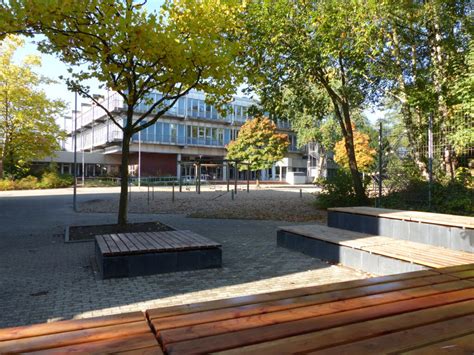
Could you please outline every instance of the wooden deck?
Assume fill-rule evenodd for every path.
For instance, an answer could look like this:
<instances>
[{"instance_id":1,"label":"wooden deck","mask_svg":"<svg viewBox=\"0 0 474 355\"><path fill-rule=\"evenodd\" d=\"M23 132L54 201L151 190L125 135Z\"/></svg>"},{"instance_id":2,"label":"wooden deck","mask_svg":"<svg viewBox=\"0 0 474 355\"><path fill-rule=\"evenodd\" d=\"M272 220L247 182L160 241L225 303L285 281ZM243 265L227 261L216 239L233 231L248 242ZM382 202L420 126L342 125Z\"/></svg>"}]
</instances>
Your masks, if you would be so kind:
<instances>
[{"instance_id":1,"label":"wooden deck","mask_svg":"<svg viewBox=\"0 0 474 355\"><path fill-rule=\"evenodd\" d=\"M435 354L445 347L456 353L471 353L474 349L474 264L450 268L429 270L347 282L237 298L150 310L146 313L166 354L191 354L216 352L241 354L309 353L334 354L374 354L409 351L413 353Z\"/></svg>"},{"instance_id":2,"label":"wooden deck","mask_svg":"<svg viewBox=\"0 0 474 355\"><path fill-rule=\"evenodd\" d=\"M471 354L474 350L474 264L470 264L318 286L149 310L144 314L137 312L105 317L67 321L4 329L0 329L0 353L25 352L52 353L80 352L84 353L197 354L213 352L243 354L305 353L328 354L379 354L388 353L435 354L445 351L458 354Z\"/></svg>"}]
</instances>

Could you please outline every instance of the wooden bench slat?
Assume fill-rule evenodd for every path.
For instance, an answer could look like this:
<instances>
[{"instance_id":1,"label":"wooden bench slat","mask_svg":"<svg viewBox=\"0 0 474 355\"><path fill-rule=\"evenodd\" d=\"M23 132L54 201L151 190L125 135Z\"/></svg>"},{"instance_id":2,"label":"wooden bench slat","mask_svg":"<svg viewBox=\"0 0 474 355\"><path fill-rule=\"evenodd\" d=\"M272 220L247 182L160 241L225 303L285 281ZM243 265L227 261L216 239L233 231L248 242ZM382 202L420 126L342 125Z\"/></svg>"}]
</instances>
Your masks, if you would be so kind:
<instances>
[{"instance_id":1,"label":"wooden bench slat","mask_svg":"<svg viewBox=\"0 0 474 355\"><path fill-rule=\"evenodd\" d=\"M114 241L118 248L121 254L122 253L126 253L130 250L129 249L117 234L109 234L110 238Z\"/></svg>"},{"instance_id":2,"label":"wooden bench slat","mask_svg":"<svg viewBox=\"0 0 474 355\"><path fill-rule=\"evenodd\" d=\"M0 329L0 341L4 341L51 334L93 328L98 328L106 326L136 322L145 320L145 315L141 312L133 312L129 313L126 313L114 315L90 318L78 319L36 324L24 326Z\"/></svg>"},{"instance_id":3,"label":"wooden bench slat","mask_svg":"<svg viewBox=\"0 0 474 355\"><path fill-rule=\"evenodd\" d=\"M97 244L98 242L99 247L104 255L110 254L111 252L111 251L108 244L105 242L104 237L103 235L98 235L100 236L96 236Z\"/></svg>"},{"instance_id":4,"label":"wooden bench slat","mask_svg":"<svg viewBox=\"0 0 474 355\"><path fill-rule=\"evenodd\" d=\"M449 274L450 273L454 273L471 270L474 270L474 263L470 263L472 264L459 265L448 267L436 269L436 271L441 273L445 273Z\"/></svg>"},{"instance_id":5,"label":"wooden bench slat","mask_svg":"<svg viewBox=\"0 0 474 355\"><path fill-rule=\"evenodd\" d=\"M125 237L132 243L136 246L138 250L147 250L149 249L147 245L143 243L142 242L141 238L136 234L138 233L124 233Z\"/></svg>"},{"instance_id":6,"label":"wooden bench slat","mask_svg":"<svg viewBox=\"0 0 474 355\"><path fill-rule=\"evenodd\" d=\"M373 353L371 354L381 353L398 352L407 349L425 344L429 345L435 342L439 342L453 337L466 335L472 333L474 328L474 314L462 317L456 318L419 327L393 333L352 343L329 348L320 351L310 352L308 354L323 354L327 355L334 354L360 354Z\"/></svg>"},{"instance_id":7,"label":"wooden bench slat","mask_svg":"<svg viewBox=\"0 0 474 355\"><path fill-rule=\"evenodd\" d=\"M144 232L140 233L138 233L142 238L152 245L154 250L161 250L166 248L167 246L152 238L151 236Z\"/></svg>"},{"instance_id":8,"label":"wooden bench slat","mask_svg":"<svg viewBox=\"0 0 474 355\"><path fill-rule=\"evenodd\" d=\"M159 354L163 354L163 353L156 339L150 331L149 333L127 336L123 336L119 338L115 338L71 345L42 350L36 352L32 352L32 354L54 354L77 353L97 354L112 353L121 353L131 351L138 354L142 349L148 353L152 349L152 353Z\"/></svg>"},{"instance_id":9,"label":"wooden bench slat","mask_svg":"<svg viewBox=\"0 0 474 355\"><path fill-rule=\"evenodd\" d=\"M467 301L435 307L388 317L380 318L325 330L291 337L283 338L272 341L257 344L225 351L221 354L270 354L281 353L304 352L318 350L337 345L377 336L405 329L415 328L423 325L437 322L474 313L474 301Z\"/></svg>"},{"instance_id":10,"label":"wooden bench slat","mask_svg":"<svg viewBox=\"0 0 474 355\"><path fill-rule=\"evenodd\" d=\"M385 303L392 303L408 299L415 298L425 297L429 295L444 294L451 291L469 288L473 288L470 282L459 281L445 283L404 290L385 293L339 301L330 302L313 306L302 307L283 311L279 311L251 316L201 324L160 331L158 333L161 344L165 345L171 343L204 337L209 337L214 335L243 330L251 328L256 328L278 323L282 323L323 316L333 313L353 310L361 308L365 308ZM468 290L467 291L474 298L474 289ZM159 325L159 320L152 322L155 328Z\"/></svg>"},{"instance_id":11,"label":"wooden bench slat","mask_svg":"<svg viewBox=\"0 0 474 355\"><path fill-rule=\"evenodd\" d=\"M243 296L225 299L173 306L159 308L147 310L147 314L150 319L155 319L159 318L210 310L237 306L241 306L249 304L277 300L287 298L347 289L359 287L386 283L395 281L399 281L437 275L440 273L433 270L423 270L401 274L397 274L335 283L278 291L267 293Z\"/></svg>"},{"instance_id":12,"label":"wooden bench slat","mask_svg":"<svg viewBox=\"0 0 474 355\"><path fill-rule=\"evenodd\" d=\"M341 312L332 313L324 316L309 318L291 322L279 323L257 328L253 328L237 331L231 331L217 335L200 338L164 345L165 350L169 353L205 353L225 350L286 337L293 336L363 321L409 312L472 299L474 294L472 289L466 289L396 302L388 303Z\"/></svg>"},{"instance_id":13,"label":"wooden bench slat","mask_svg":"<svg viewBox=\"0 0 474 355\"><path fill-rule=\"evenodd\" d=\"M428 355L437 354L445 352L448 352L452 354L470 354L474 353L474 331L473 333L447 340L445 340L413 349L413 350L406 351L402 352L407 355Z\"/></svg>"},{"instance_id":14,"label":"wooden bench slat","mask_svg":"<svg viewBox=\"0 0 474 355\"><path fill-rule=\"evenodd\" d=\"M51 334L19 339L9 340L0 342L0 353L17 352L26 352L37 351L51 348L102 340L122 337L128 335L147 333L150 329L146 321L106 326L98 328L90 328L60 333Z\"/></svg>"},{"instance_id":15,"label":"wooden bench slat","mask_svg":"<svg viewBox=\"0 0 474 355\"><path fill-rule=\"evenodd\" d=\"M116 235L120 238L120 241L125 245L127 249L127 253L130 252L137 252L141 250L143 248L139 248L133 240L129 238L127 233L121 233Z\"/></svg>"},{"instance_id":16,"label":"wooden bench slat","mask_svg":"<svg viewBox=\"0 0 474 355\"><path fill-rule=\"evenodd\" d=\"M107 244L111 254L118 254L122 252L114 240L107 235L104 235L104 240Z\"/></svg>"},{"instance_id":17,"label":"wooden bench slat","mask_svg":"<svg viewBox=\"0 0 474 355\"><path fill-rule=\"evenodd\" d=\"M194 313L173 316L164 318L160 318L153 322L154 329L158 331L187 326L235 318L286 310L337 301L377 294L402 290L447 282L452 282L456 280L454 277L445 277L448 275L436 275L436 276L398 281L376 285L362 286L355 288L296 297L235 307L224 308Z\"/></svg>"},{"instance_id":18,"label":"wooden bench slat","mask_svg":"<svg viewBox=\"0 0 474 355\"><path fill-rule=\"evenodd\" d=\"M152 239L158 240L163 244L168 246L168 248L177 250L181 249L181 248L180 244L171 237L170 239L170 235L169 232L163 232L159 233L155 232L148 232L146 233L150 235L154 238Z\"/></svg>"}]
</instances>

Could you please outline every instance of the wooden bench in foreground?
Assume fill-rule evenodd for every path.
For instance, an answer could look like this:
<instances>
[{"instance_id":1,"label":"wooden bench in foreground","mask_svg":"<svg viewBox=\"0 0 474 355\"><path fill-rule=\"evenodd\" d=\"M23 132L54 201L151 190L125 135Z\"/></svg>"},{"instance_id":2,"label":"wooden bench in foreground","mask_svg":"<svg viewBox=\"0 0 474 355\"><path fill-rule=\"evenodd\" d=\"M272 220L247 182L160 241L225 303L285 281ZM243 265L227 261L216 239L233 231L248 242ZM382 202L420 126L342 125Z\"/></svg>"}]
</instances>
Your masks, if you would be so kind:
<instances>
[{"instance_id":1,"label":"wooden bench in foreground","mask_svg":"<svg viewBox=\"0 0 474 355\"><path fill-rule=\"evenodd\" d=\"M453 353L472 353L474 349L474 264L441 269L419 271L401 274L249 296L149 310L147 314L165 353L174 354L222 353L227 354L282 354L286 353L347 354L379 354L401 352L416 354L437 354L446 348Z\"/></svg>"},{"instance_id":2,"label":"wooden bench in foreground","mask_svg":"<svg viewBox=\"0 0 474 355\"><path fill-rule=\"evenodd\" d=\"M198 234L188 230L181 231L152 232L111 234L95 236L96 258L102 278L125 277L146 275L217 267L221 267L222 257L221 245Z\"/></svg>"},{"instance_id":3,"label":"wooden bench in foreground","mask_svg":"<svg viewBox=\"0 0 474 355\"><path fill-rule=\"evenodd\" d=\"M474 254L415 242L333 228L315 224L311 225L304 225L280 227L277 233L277 245L283 247L298 251L331 263L340 264L377 275L383 275L420 270L428 268L436 268L474 263Z\"/></svg>"},{"instance_id":4,"label":"wooden bench in foreground","mask_svg":"<svg viewBox=\"0 0 474 355\"><path fill-rule=\"evenodd\" d=\"M162 354L162 350L151 330L143 312L134 312L123 314L85 319L72 320L4 329L0 329L0 353L68 353L72 352L85 353L121 353L132 352L136 354Z\"/></svg>"},{"instance_id":5,"label":"wooden bench in foreground","mask_svg":"<svg viewBox=\"0 0 474 355\"><path fill-rule=\"evenodd\" d=\"M328 226L338 228L376 235L382 235L388 237L438 246L461 251L474 252L474 217L432 213L417 211L410 211L365 207L340 207L340 208L328 208Z\"/></svg>"},{"instance_id":6,"label":"wooden bench in foreground","mask_svg":"<svg viewBox=\"0 0 474 355\"><path fill-rule=\"evenodd\" d=\"M470 264L317 286L148 310L145 314L138 312L95 318L65 321L14 328L0 329L0 353L66 353L70 352L89 353L178 354L199 354L220 352L230 354L320 353L325 354L380 354L389 353L436 354L445 351L458 354L471 354L474 350L474 264Z\"/></svg>"}]
</instances>

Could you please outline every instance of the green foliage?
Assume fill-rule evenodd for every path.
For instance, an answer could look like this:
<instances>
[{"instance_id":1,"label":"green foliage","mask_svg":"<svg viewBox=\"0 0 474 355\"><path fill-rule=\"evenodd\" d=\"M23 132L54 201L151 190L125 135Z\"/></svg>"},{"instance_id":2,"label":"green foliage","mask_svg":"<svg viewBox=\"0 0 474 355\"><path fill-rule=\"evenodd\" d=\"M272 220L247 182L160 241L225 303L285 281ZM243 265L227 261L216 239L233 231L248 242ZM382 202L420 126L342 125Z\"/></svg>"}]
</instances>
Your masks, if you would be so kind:
<instances>
[{"instance_id":1,"label":"green foliage","mask_svg":"<svg viewBox=\"0 0 474 355\"><path fill-rule=\"evenodd\" d=\"M66 175L61 175L56 172L47 172L45 173L44 173L39 184L39 187L47 189L52 188L59 188L72 186L74 182L74 180L73 176L65 174Z\"/></svg>"},{"instance_id":2,"label":"green foliage","mask_svg":"<svg viewBox=\"0 0 474 355\"><path fill-rule=\"evenodd\" d=\"M273 164L284 158L286 152L289 144L288 137L286 134L277 133L275 123L265 117L259 116L251 120L246 121L239 131L239 135L235 141L231 141L227 147L227 159L235 160L245 162L249 164L250 170L255 171L272 167ZM241 170L247 170L247 164L240 165Z\"/></svg>"},{"instance_id":3,"label":"green foliage","mask_svg":"<svg viewBox=\"0 0 474 355\"><path fill-rule=\"evenodd\" d=\"M179 99L194 89L205 91L209 102L222 104L230 100L242 78L241 67L236 59L242 50L238 37L241 31L239 14L243 4L238 0L166 0L158 12L148 12L141 1L101 0L80 1L70 0L53 1L35 0L11 0L1 8L6 7L16 21L19 30L43 34L45 39L39 42L39 49L43 52L56 55L69 66L69 76L66 80L69 89L95 102L123 132L121 175L122 179L118 218L118 223L124 225L127 221L127 210L129 145L132 135L151 126L171 108ZM96 80L106 87L118 93L127 107L124 119L118 117L93 96L87 84L89 80ZM144 102L149 105L148 111L137 113L135 108ZM161 94L159 98L153 94L157 92Z\"/></svg>"},{"instance_id":4,"label":"green foliage","mask_svg":"<svg viewBox=\"0 0 474 355\"><path fill-rule=\"evenodd\" d=\"M38 178L34 177L36 176L29 176L25 177L15 182L15 188L19 190L34 189L38 188Z\"/></svg>"},{"instance_id":5,"label":"green foliage","mask_svg":"<svg viewBox=\"0 0 474 355\"><path fill-rule=\"evenodd\" d=\"M412 181L406 185L403 189L393 192L384 197L382 201L382 207L407 210L429 211L433 212L462 215L474 215L474 189L466 185L460 181L453 181L449 180L446 184L437 182L432 185L432 198L431 209L428 203L429 183L426 181Z\"/></svg>"},{"instance_id":6,"label":"green foliage","mask_svg":"<svg viewBox=\"0 0 474 355\"><path fill-rule=\"evenodd\" d=\"M315 202L316 207L321 208L340 207L351 206L355 206L358 204L351 177L350 172L343 169L339 169L334 176L326 179L322 179L317 182L322 186L322 191L318 196Z\"/></svg>"},{"instance_id":7,"label":"green foliage","mask_svg":"<svg viewBox=\"0 0 474 355\"><path fill-rule=\"evenodd\" d=\"M59 148L59 141L65 137L65 133L61 131L54 119L64 112L65 104L58 100L49 100L44 90L39 89L39 85L51 83L51 81L42 77L34 72L34 67L41 65L38 57L30 56L25 58L23 63L19 65L15 63L13 58L16 50L22 47L23 41L18 38L9 36L0 45L0 141L4 141L0 146L0 157L3 161L5 175L14 178L20 178L27 175L30 162L35 159L40 159L53 154L54 150Z\"/></svg>"},{"instance_id":8,"label":"green foliage","mask_svg":"<svg viewBox=\"0 0 474 355\"><path fill-rule=\"evenodd\" d=\"M0 191L15 190L40 189L47 189L69 187L73 185L74 181L72 176L67 174L63 175L59 174L55 171L47 171L42 175L41 179L30 175L20 179L15 180L11 179L6 179L0 180Z\"/></svg>"}]
</instances>

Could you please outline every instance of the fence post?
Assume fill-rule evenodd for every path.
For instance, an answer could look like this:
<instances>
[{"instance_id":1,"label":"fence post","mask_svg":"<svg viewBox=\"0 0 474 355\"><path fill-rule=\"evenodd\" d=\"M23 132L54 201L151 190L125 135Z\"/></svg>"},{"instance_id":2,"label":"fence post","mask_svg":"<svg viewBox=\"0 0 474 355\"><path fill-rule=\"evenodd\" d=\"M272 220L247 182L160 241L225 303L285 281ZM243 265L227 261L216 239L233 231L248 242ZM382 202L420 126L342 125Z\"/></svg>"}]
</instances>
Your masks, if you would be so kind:
<instances>
[{"instance_id":1,"label":"fence post","mask_svg":"<svg viewBox=\"0 0 474 355\"><path fill-rule=\"evenodd\" d=\"M432 167L433 163L433 115L432 112L429 116L428 135L428 167L429 179L428 200L428 208L431 209L432 199L432 193L433 175L433 171Z\"/></svg>"},{"instance_id":2,"label":"fence post","mask_svg":"<svg viewBox=\"0 0 474 355\"><path fill-rule=\"evenodd\" d=\"M234 200L234 191L232 188L231 193L231 199Z\"/></svg>"},{"instance_id":3,"label":"fence post","mask_svg":"<svg viewBox=\"0 0 474 355\"><path fill-rule=\"evenodd\" d=\"M299 193L300 191L300 198L304 197L303 196L302 190L301 187Z\"/></svg>"},{"instance_id":4,"label":"fence post","mask_svg":"<svg viewBox=\"0 0 474 355\"><path fill-rule=\"evenodd\" d=\"M382 143L383 138L382 125L382 121L380 121L379 124L379 152L378 173L379 176L378 181L378 202L376 207L381 207L382 205L382 169L383 149L383 141Z\"/></svg>"}]
</instances>

